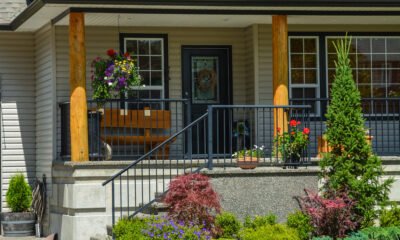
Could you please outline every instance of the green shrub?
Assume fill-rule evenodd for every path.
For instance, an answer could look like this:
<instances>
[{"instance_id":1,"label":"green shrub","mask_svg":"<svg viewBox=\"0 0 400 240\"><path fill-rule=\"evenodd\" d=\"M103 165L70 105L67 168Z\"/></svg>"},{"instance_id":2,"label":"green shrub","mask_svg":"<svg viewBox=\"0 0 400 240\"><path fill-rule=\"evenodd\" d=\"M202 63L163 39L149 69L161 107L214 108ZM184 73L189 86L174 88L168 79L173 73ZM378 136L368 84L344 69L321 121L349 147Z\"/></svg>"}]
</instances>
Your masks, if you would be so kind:
<instances>
[{"instance_id":1,"label":"green shrub","mask_svg":"<svg viewBox=\"0 0 400 240\"><path fill-rule=\"evenodd\" d=\"M365 234L361 232L357 232L355 233L349 234L351 235L345 238L342 239L345 240L369 240L368 236Z\"/></svg>"},{"instance_id":2,"label":"green shrub","mask_svg":"<svg viewBox=\"0 0 400 240\"><path fill-rule=\"evenodd\" d=\"M299 237L303 240L308 240L314 229L310 222L311 218L300 211L295 211L297 212L288 215L287 220L287 226L297 230Z\"/></svg>"},{"instance_id":3,"label":"green shrub","mask_svg":"<svg viewBox=\"0 0 400 240\"><path fill-rule=\"evenodd\" d=\"M6 201L9 207L11 208L12 212L23 212L29 210L32 200L32 192L31 188L27 182L25 181L25 177L21 174L17 174L12 177L10 181L8 190L6 194Z\"/></svg>"},{"instance_id":4,"label":"green shrub","mask_svg":"<svg viewBox=\"0 0 400 240\"><path fill-rule=\"evenodd\" d=\"M244 223L244 227L247 228L257 229L257 228L268 225L273 225L277 223L277 216L272 214L268 214L270 215L260 216L255 216L253 219L249 216L246 217Z\"/></svg>"},{"instance_id":5,"label":"green shrub","mask_svg":"<svg viewBox=\"0 0 400 240\"><path fill-rule=\"evenodd\" d=\"M145 236L143 232L147 227L150 220L146 219L140 219L136 218L130 219L124 218L120 220L119 220L113 229L113 232L117 240L129 240L133 239L142 240L146 240L150 239L149 237Z\"/></svg>"},{"instance_id":6,"label":"green shrub","mask_svg":"<svg viewBox=\"0 0 400 240\"><path fill-rule=\"evenodd\" d=\"M370 227L368 228L362 229L360 232L368 236L368 239L373 240L396 240L400 239L400 228L398 227L388 227L384 228L380 227Z\"/></svg>"},{"instance_id":7,"label":"green shrub","mask_svg":"<svg viewBox=\"0 0 400 240\"><path fill-rule=\"evenodd\" d=\"M371 145L367 143L365 136L365 122L363 116L361 105L361 97L353 78L349 55L350 50L353 46L347 38L343 40L338 40L335 45L337 56L335 77L330 95L331 99L326 116L327 119L326 124L327 128L326 135L327 141L332 149L330 153L325 155L320 162L322 172L321 178L325 180L324 189L329 189L340 190L347 189L349 192L349 197L357 201L355 212L362 220L362 227L371 226L378 215L375 206L383 205L387 204L390 187L393 181L392 179L384 180L381 178L384 173L381 161L378 157L373 154Z\"/></svg>"},{"instance_id":8,"label":"green shrub","mask_svg":"<svg viewBox=\"0 0 400 240\"><path fill-rule=\"evenodd\" d=\"M217 216L215 222L216 226L219 227L222 231L221 237L226 238L232 238L236 237L241 228L241 224L234 214L228 212L224 212L218 215Z\"/></svg>"},{"instance_id":9,"label":"green shrub","mask_svg":"<svg viewBox=\"0 0 400 240\"><path fill-rule=\"evenodd\" d=\"M268 225L262 226L256 229L251 228L247 228L241 231L240 234L240 239L243 240L300 240L300 239L296 230L280 224L276 224L272 225Z\"/></svg>"},{"instance_id":10,"label":"green shrub","mask_svg":"<svg viewBox=\"0 0 400 240\"><path fill-rule=\"evenodd\" d=\"M400 208L395 204L393 204L391 208L383 210L380 216L380 226L383 227L400 226Z\"/></svg>"},{"instance_id":11,"label":"green shrub","mask_svg":"<svg viewBox=\"0 0 400 240\"><path fill-rule=\"evenodd\" d=\"M332 240L334 239L328 236L322 236L320 237L315 237L311 239L313 240Z\"/></svg>"}]
</instances>

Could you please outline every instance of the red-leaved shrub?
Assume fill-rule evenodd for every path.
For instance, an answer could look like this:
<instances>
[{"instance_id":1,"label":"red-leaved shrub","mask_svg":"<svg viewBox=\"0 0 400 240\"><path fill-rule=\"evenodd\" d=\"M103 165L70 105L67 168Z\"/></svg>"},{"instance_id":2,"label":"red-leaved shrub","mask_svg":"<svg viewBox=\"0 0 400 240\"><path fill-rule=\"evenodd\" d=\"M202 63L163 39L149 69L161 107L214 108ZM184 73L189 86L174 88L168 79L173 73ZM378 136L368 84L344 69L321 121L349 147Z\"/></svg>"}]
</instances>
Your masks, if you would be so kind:
<instances>
[{"instance_id":1,"label":"red-leaved shrub","mask_svg":"<svg viewBox=\"0 0 400 240\"><path fill-rule=\"evenodd\" d=\"M171 206L170 207L168 217L177 222L183 222L187 224L199 225L203 225L210 229L212 228L215 220L215 215L221 211L218 194L213 190L208 177L201 174L188 174L186 175L178 176L170 183L168 192L164 201Z\"/></svg>"},{"instance_id":2,"label":"red-leaved shrub","mask_svg":"<svg viewBox=\"0 0 400 240\"><path fill-rule=\"evenodd\" d=\"M336 192L329 192L325 193L324 197L305 189L306 196L298 198L302 211L311 218L311 222L315 229L315 235L320 236L329 236L335 239L345 237L347 233L354 231L359 227L361 218L354 213L356 202L351 199L346 191Z\"/></svg>"}]
</instances>

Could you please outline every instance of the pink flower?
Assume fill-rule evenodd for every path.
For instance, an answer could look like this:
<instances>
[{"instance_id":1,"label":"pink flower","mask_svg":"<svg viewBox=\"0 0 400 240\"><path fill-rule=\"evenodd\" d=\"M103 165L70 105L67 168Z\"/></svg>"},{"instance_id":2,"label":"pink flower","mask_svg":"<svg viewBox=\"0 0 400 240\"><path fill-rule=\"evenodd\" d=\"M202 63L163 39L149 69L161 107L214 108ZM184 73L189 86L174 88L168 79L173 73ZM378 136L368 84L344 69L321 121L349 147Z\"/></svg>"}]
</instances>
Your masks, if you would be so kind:
<instances>
[{"instance_id":1,"label":"pink flower","mask_svg":"<svg viewBox=\"0 0 400 240\"><path fill-rule=\"evenodd\" d=\"M304 134L308 135L310 133L310 129L308 128L304 128L303 131Z\"/></svg>"}]
</instances>

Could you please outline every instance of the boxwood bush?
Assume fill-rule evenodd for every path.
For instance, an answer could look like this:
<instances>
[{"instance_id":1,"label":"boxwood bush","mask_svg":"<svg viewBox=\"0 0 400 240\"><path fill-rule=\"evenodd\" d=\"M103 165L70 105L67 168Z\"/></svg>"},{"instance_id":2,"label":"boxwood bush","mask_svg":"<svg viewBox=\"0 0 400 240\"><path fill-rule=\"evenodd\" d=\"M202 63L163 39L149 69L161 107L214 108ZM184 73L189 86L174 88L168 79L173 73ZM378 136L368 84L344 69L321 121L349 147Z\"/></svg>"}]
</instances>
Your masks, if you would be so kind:
<instances>
[{"instance_id":1,"label":"boxwood bush","mask_svg":"<svg viewBox=\"0 0 400 240\"><path fill-rule=\"evenodd\" d=\"M240 232L240 239L243 240L300 240L300 239L296 230L281 224L275 224L273 225L268 225L262 226L256 229L252 228L246 228Z\"/></svg>"}]
</instances>

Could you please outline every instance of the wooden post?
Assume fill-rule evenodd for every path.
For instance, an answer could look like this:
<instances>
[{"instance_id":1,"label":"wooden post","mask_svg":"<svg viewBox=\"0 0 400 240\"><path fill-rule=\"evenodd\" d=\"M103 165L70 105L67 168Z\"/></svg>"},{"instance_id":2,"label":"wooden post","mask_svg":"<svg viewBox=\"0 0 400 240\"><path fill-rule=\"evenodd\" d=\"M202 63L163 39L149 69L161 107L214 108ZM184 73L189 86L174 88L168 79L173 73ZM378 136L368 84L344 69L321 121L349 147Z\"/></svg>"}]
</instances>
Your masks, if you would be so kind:
<instances>
[{"instance_id":1,"label":"wooden post","mask_svg":"<svg viewBox=\"0 0 400 240\"><path fill-rule=\"evenodd\" d=\"M88 129L87 110L86 87L86 65L84 17L84 13L70 13L69 38L70 77L70 119L71 153L71 161L76 162L89 161L88 144Z\"/></svg>"},{"instance_id":2,"label":"wooden post","mask_svg":"<svg viewBox=\"0 0 400 240\"><path fill-rule=\"evenodd\" d=\"M283 15L279 15L277 16L272 16L272 35L273 39L272 43L273 49L273 105L289 105L288 92L288 35L287 16ZM288 123L287 115L282 109L274 110L274 130L275 136L277 133L277 129L280 128L282 132L287 130L287 121Z\"/></svg>"}]
</instances>

